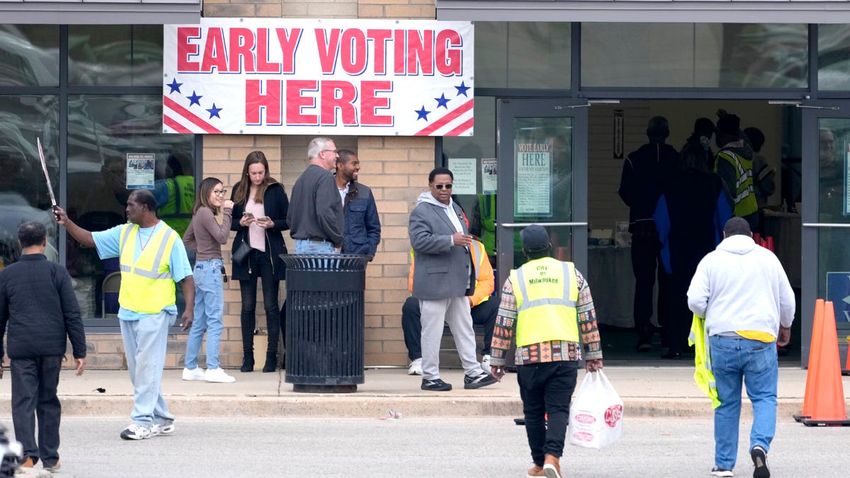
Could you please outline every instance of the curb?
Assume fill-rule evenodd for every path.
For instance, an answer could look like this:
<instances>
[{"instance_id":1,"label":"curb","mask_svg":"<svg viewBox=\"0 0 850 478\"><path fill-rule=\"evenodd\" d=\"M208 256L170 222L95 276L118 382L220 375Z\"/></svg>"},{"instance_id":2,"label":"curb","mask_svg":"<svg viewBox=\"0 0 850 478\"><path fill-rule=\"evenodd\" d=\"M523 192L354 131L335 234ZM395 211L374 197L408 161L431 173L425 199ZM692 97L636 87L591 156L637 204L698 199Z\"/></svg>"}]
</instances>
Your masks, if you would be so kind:
<instances>
[{"instance_id":1,"label":"curb","mask_svg":"<svg viewBox=\"0 0 850 478\"><path fill-rule=\"evenodd\" d=\"M517 397L454 397L438 396L432 397L410 396L350 396L307 395L303 397L211 396L165 396L170 411L179 417L258 417L298 418L315 417L376 418L387 416L390 410L409 418L475 416L518 417L522 415L522 403ZM713 411L707 399L697 398L641 397L637 398L624 398L625 416L630 417L682 418L713 418ZM91 417L95 416L126 417L132 407L132 396L91 397L83 396L66 396L61 398L63 416ZM802 399L779 399L778 404L778 417L787 417L800 412ZM744 400L741 411L743 417L751 417L751 406ZM11 414L10 406L8 401L0 406L0 413Z\"/></svg>"}]
</instances>

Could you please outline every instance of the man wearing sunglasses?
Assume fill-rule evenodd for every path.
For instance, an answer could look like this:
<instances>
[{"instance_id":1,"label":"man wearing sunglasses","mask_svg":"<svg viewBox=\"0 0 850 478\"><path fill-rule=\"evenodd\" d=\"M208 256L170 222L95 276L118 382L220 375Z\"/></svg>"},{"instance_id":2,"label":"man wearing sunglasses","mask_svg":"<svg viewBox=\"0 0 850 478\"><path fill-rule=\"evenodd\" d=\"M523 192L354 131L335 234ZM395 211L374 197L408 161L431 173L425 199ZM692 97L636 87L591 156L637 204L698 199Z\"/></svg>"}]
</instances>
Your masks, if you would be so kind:
<instances>
[{"instance_id":1,"label":"man wearing sunglasses","mask_svg":"<svg viewBox=\"0 0 850 478\"><path fill-rule=\"evenodd\" d=\"M477 360L475 349L476 345L468 296L472 294L475 283L475 272L471 262L469 249L472 239L463 220L461 208L452 201L453 173L447 168L435 168L429 175L430 191L420 194L417 205L411 213L409 223L409 235L414 254L413 296L418 299L421 313L422 390L437 391L449 391L453 387L439 378L439 353L444 321L449 324L465 372L464 389L475 389L490 385L497 381L493 376L482 370Z\"/></svg>"}]
</instances>

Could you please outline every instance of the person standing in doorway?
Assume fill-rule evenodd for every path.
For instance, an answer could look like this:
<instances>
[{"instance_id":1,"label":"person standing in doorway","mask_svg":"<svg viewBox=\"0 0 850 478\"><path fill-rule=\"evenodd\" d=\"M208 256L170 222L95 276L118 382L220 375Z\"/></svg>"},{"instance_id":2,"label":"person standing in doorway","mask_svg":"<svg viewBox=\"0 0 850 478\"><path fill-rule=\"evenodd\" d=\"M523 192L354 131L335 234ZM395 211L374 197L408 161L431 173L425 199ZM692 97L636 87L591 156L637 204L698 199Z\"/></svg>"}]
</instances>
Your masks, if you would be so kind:
<instances>
[{"instance_id":1,"label":"person standing in doorway","mask_svg":"<svg viewBox=\"0 0 850 478\"><path fill-rule=\"evenodd\" d=\"M473 239L469 234L459 206L452 200L453 174L448 168L434 168L428 178L430 191L421 193L416 206L410 214L409 229L414 265L413 296L418 299L421 316L422 381L420 389L430 391L449 391L453 387L440 378L439 363L439 353L444 323L448 323L456 344L465 374L464 389L475 389L494 384L497 380L487 371L482 370L476 359L476 347L468 296L472 295L475 283L475 271L471 262L470 249Z\"/></svg>"},{"instance_id":2,"label":"person standing in doorway","mask_svg":"<svg viewBox=\"0 0 850 478\"><path fill-rule=\"evenodd\" d=\"M245 244L250 250L241 262L233 261L233 278L239 281L242 305L240 316L243 351L243 360L240 372L253 372L255 362L253 349L256 321L257 280L262 280L263 302L268 332L268 344L263 372L269 373L277 370L278 357L277 353L282 327L278 297L280 281L285 279L285 265L280 255L288 253L281 233L289 227L286 219L289 208L289 201L283 186L270 175L267 158L262 151L252 151L245 159L240 180L234 187L231 199L233 203L233 216L240 219L231 223L231 229L236 231L232 252L238 257L237 250Z\"/></svg>"},{"instance_id":3,"label":"person standing in doorway","mask_svg":"<svg viewBox=\"0 0 850 478\"><path fill-rule=\"evenodd\" d=\"M231 226L233 202L225 199L226 190L219 179L209 176L201 182L193 211L193 217L184 236L184 244L188 249L196 252L196 261L193 272L196 289L194 305L194 320L188 336L182 379L222 383L233 383L236 379L229 375L220 367L219 358L220 337L223 329L223 285L224 269L221 251L221 245L227 242ZM207 370L203 370L198 365L198 357L205 332L207 336L206 359Z\"/></svg>"},{"instance_id":4,"label":"person standing in doorway","mask_svg":"<svg viewBox=\"0 0 850 478\"><path fill-rule=\"evenodd\" d=\"M757 197L754 186L753 175L753 151L745 142L740 127L740 117L719 109L718 114L716 143L720 150L716 153L715 171L720 177L733 200L735 216L744 218L750 225L751 230L757 231L759 227L759 221Z\"/></svg>"},{"instance_id":5,"label":"person standing in doorway","mask_svg":"<svg viewBox=\"0 0 850 478\"><path fill-rule=\"evenodd\" d=\"M672 146L665 144L666 138L670 135L668 122L665 117L657 116L649 120L646 131L649 142L627 156L624 163L618 192L622 200L629 208L629 231L631 235L631 258L635 282L633 315L638 336L637 350L643 352L650 351L653 332L651 317L653 313L653 293L657 275L659 279L659 288L657 310L659 324L664 326L664 304L666 289L666 279L660 267L660 244L653 216L662 187L669 173L673 171L678 160L678 154Z\"/></svg>"},{"instance_id":6,"label":"person standing in doorway","mask_svg":"<svg viewBox=\"0 0 850 478\"><path fill-rule=\"evenodd\" d=\"M795 295L780 261L771 251L755 244L749 224L743 218L735 217L725 223L723 242L700 262L687 293L689 309L698 316L704 317L712 369L721 406L716 408L714 417L715 465L711 472L715 476L732 478L737 456L742 387L743 382L753 407L753 421L750 436L749 451L755 467L753 478L768 478L767 454L774 436L776 423L778 370L777 347L788 344L795 311Z\"/></svg>"},{"instance_id":7,"label":"person standing in doorway","mask_svg":"<svg viewBox=\"0 0 850 478\"><path fill-rule=\"evenodd\" d=\"M18 229L18 237L22 250L20 260L0 271L0 378L2 378L3 339L8 325L8 355L11 360L12 384L12 417L16 438L23 446L23 468L30 468L41 459L45 470L53 472L60 468L59 457L61 405L57 395L58 382L66 347L66 340L70 340L75 363L76 374L81 375L85 369L86 341L78 303L73 288L70 275L64 267L48 261L44 253L47 241L46 226L37 222L24 222ZM38 439L35 433L35 420L38 416Z\"/></svg>"},{"instance_id":8,"label":"person standing in doorway","mask_svg":"<svg viewBox=\"0 0 850 478\"><path fill-rule=\"evenodd\" d=\"M346 254L355 254L367 256L370 261L374 258L381 236L381 226L374 197L370 188L358 181L360 166L359 157L351 150L339 150L336 165L336 183L343 206L344 222L344 240L342 252Z\"/></svg>"},{"instance_id":9,"label":"person standing in doorway","mask_svg":"<svg viewBox=\"0 0 850 478\"><path fill-rule=\"evenodd\" d=\"M334 141L328 138L319 137L311 140L308 146L309 165L294 184L292 192L292 207L289 209L287 219L291 229L290 234L296 244L296 254L326 254L339 253L343 246L344 220L342 202L333 174L338 156Z\"/></svg>"},{"instance_id":10,"label":"person standing in doorway","mask_svg":"<svg viewBox=\"0 0 850 478\"><path fill-rule=\"evenodd\" d=\"M494 376L501 379L505 373L506 358L511 346L516 345L515 359L528 441L534 466L528 470L527 477L560 478L560 461L563 451L572 394L575 388L579 361L583 359L588 373L603 368L601 344L589 284L571 262L562 262L551 257L552 247L547 231L541 225L533 224L521 230L522 247L528 261L517 269L511 271L503 286L500 306L492 344L493 353L491 369Z\"/></svg>"},{"instance_id":11,"label":"person standing in doorway","mask_svg":"<svg viewBox=\"0 0 850 478\"><path fill-rule=\"evenodd\" d=\"M121 273L118 315L130 379L134 386L134 405L131 414L132 423L120 433L121 438L127 440L143 440L159 435L169 435L175 431L174 416L169 411L161 390L169 327L174 323L177 314L175 284L180 282L187 304L193 304L195 290L191 267L182 241L176 232L156 215L157 204L151 191L139 189L132 192L128 199L126 209L128 223L98 232L91 232L82 228L69 219L64 209L60 207L53 208L59 223L63 225L72 238L85 247L95 247L100 259L119 257ZM192 307L185 307L180 322L184 331L190 328L194 317Z\"/></svg>"}]
</instances>

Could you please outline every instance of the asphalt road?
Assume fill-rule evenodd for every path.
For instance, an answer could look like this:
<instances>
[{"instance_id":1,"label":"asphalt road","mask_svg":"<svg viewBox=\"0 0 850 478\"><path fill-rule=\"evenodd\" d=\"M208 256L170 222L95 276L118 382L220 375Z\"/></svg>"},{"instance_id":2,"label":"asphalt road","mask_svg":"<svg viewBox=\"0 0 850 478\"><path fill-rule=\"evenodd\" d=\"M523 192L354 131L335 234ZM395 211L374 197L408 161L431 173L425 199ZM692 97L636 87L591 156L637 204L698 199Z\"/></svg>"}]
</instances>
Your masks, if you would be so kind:
<instances>
[{"instance_id":1,"label":"asphalt road","mask_svg":"<svg viewBox=\"0 0 850 478\"><path fill-rule=\"evenodd\" d=\"M250 477L488 477L523 477L530 461L523 428L502 417L407 419L387 419L178 419L175 435L136 442L122 441L118 436L126 421L112 418L64 418L60 453L64 470L54 476L86 478L158 477L205 478ZM625 438L603 451L581 449L567 445L563 464L567 477L705 477L713 463L712 421L666 418L626 419ZM768 460L775 477L846 477L850 468L850 428L808 428L789 421L781 422ZM743 430L736 476L751 476L752 466L746 452L748 430Z\"/></svg>"}]
</instances>

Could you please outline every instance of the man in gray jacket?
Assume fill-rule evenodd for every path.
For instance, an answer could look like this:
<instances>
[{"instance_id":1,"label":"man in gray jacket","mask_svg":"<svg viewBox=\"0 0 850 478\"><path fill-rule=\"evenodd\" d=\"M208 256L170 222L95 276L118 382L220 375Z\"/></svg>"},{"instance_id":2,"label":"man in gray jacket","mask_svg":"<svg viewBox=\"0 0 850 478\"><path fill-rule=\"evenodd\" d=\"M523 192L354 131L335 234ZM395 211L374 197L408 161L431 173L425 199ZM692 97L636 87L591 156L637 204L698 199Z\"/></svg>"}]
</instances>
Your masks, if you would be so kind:
<instances>
[{"instance_id":1,"label":"man in gray jacket","mask_svg":"<svg viewBox=\"0 0 850 478\"><path fill-rule=\"evenodd\" d=\"M308 147L309 165L293 186L287 213L287 220L291 236L295 241L295 254L328 254L340 252L343 242L344 219L342 205L332 172L335 168L338 153L334 141L328 138L318 137L311 140Z\"/></svg>"},{"instance_id":2,"label":"man in gray jacket","mask_svg":"<svg viewBox=\"0 0 850 478\"><path fill-rule=\"evenodd\" d=\"M429 175L430 191L421 194L409 220L409 234L414 254L413 296L419 300L421 315L421 339L423 376L421 390L448 391L453 387L439 378L439 351L444 321L448 323L454 338L465 373L464 388L475 389L490 385L497 381L494 377L481 369L475 354L475 338L467 295L471 295L475 283L469 249L472 239L468 232L460 207L452 201L453 173L445 168L435 168Z\"/></svg>"}]
</instances>

